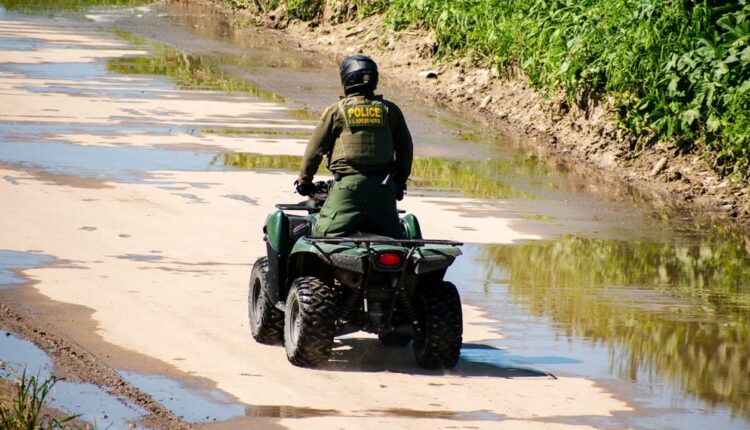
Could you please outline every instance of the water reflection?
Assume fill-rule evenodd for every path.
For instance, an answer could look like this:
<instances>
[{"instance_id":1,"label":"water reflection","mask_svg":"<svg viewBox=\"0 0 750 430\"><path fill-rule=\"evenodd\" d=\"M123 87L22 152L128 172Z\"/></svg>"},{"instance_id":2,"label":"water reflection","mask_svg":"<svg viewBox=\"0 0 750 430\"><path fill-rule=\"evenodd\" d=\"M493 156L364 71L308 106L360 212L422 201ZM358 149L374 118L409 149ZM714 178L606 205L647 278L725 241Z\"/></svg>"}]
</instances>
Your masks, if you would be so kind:
<instances>
[{"instance_id":1,"label":"water reflection","mask_svg":"<svg viewBox=\"0 0 750 430\"><path fill-rule=\"evenodd\" d=\"M603 345L609 349L609 372L623 378L655 386L665 386L699 398L711 405L726 405L735 413L750 418L750 250L750 239L742 234L715 228L699 239L676 239L669 243L605 240L568 236L555 241L509 246L481 247L477 258L483 269L485 296L492 296L494 285L507 285L508 298L534 316L550 319L558 334L570 338L583 338L590 346ZM602 379L610 375L591 375ZM580 350L576 354L586 355L586 351Z\"/></svg>"},{"instance_id":2,"label":"water reflection","mask_svg":"<svg viewBox=\"0 0 750 430\"><path fill-rule=\"evenodd\" d=\"M118 370L121 376L134 386L151 396L155 400L186 421L196 423L227 420L245 415L245 406L234 402L221 392L216 390L206 392L192 389L179 381L158 375L143 374L125 370Z\"/></svg>"},{"instance_id":3,"label":"water reflection","mask_svg":"<svg viewBox=\"0 0 750 430\"><path fill-rule=\"evenodd\" d=\"M228 92L238 92L251 95L262 99L281 103L285 101L281 96L261 88L246 79L242 79L226 71L222 67L241 64L242 59L234 56L198 56L186 54L166 45L155 42L148 42L129 33L118 29L115 34L137 46L148 46L153 51L153 55L111 58L107 62L107 69L110 73L127 74L140 74L164 76L172 78L179 89L188 90L212 90Z\"/></svg>"},{"instance_id":4,"label":"water reflection","mask_svg":"<svg viewBox=\"0 0 750 430\"><path fill-rule=\"evenodd\" d=\"M518 189L504 181L503 177L515 176L544 175L549 174L546 164L532 158L513 160L461 160L441 158L416 157L413 162L410 186L417 189L428 190L454 191L468 197L492 199L503 198L520 198L529 199L536 198L533 194ZM265 155L250 153L226 153L215 158L213 162L249 170L262 169L276 169L294 171L299 171L302 157L290 155ZM321 166L320 172L325 171Z\"/></svg>"},{"instance_id":5,"label":"water reflection","mask_svg":"<svg viewBox=\"0 0 750 430\"><path fill-rule=\"evenodd\" d=\"M154 2L151 0L0 0L0 5L9 11L17 11L25 13L32 13L53 11L66 10L80 10L92 7L110 6L134 7L148 4Z\"/></svg>"}]
</instances>

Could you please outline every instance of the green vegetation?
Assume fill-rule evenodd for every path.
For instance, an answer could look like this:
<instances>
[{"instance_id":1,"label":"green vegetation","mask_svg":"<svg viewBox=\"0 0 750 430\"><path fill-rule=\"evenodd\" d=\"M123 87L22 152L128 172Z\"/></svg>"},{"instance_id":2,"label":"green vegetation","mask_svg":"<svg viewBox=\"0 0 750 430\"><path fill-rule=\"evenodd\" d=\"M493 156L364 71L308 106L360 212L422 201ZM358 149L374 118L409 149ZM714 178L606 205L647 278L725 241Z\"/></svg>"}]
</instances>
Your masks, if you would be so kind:
<instances>
[{"instance_id":1,"label":"green vegetation","mask_svg":"<svg viewBox=\"0 0 750 430\"><path fill-rule=\"evenodd\" d=\"M532 314L551 318L562 334L579 337L610 347L613 370L622 377L633 379L650 378L654 371L684 391L713 404L726 404L736 413L750 417L750 349L750 262L743 235L731 231L713 230L696 242L678 243L631 242L591 239L569 236L556 241L511 246L485 247L481 254L486 264L487 285L497 282L507 282L509 294L529 308Z\"/></svg>"},{"instance_id":2,"label":"green vegetation","mask_svg":"<svg viewBox=\"0 0 750 430\"><path fill-rule=\"evenodd\" d=\"M35 376L27 377L25 370L15 385L16 392L14 398L4 401L0 398L0 428L10 430L34 430L63 429L69 427L68 423L74 420L77 416L70 416L60 419L54 418L45 412L45 405L52 389L58 380L55 376L41 381Z\"/></svg>"},{"instance_id":3,"label":"green vegetation","mask_svg":"<svg viewBox=\"0 0 750 430\"><path fill-rule=\"evenodd\" d=\"M116 6L129 7L133 7L145 5L153 2L153 0L0 0L0 5L7 10L28 13L46 12L64 10L79 10L91 7Z\"/></svg>"},{"instance_id":4,"label":"green vegetation","mask_svg":"<svg viewBox=\"0 0 750 430\"><path fill-rule=\"evenodd\" d=\"M324 1L306 0L287 0L286 5L288 14L290 18L295 18L303 20L311 20L316 18L323 13Z\"/></svg>"},{"instance_id":5,"label":"green vegetation","mask_svg":"<svg viewBox=\"0 0 750 430\"><path fill-rule=\"evenodd\" d=\"M582 103L612 95L620 110L623 123L635 133L650 135L663 139L674 139L682 150L693 149L696 143L705 142L716 154L716 167L727 174L738 168L744 172L750 159L750 6L746 0L728 2L671 0L580 0L576 1L498 0L477 1L467 0L392 0L387 13L392 26L398 29L417 23L435 30L439 46L438 55L467 54L486 64L521 70L535 86L553 91L564 90L571 100Z\"/></svg>"},{"instance_id":6,"label":"green vegetation","mask_svg":"<svg viewBox=\"0 0 750 430\"><path fill-rule=\"evenodd\" d=\"M331 5L331 2L327 5L325 0L224 0L231 6L238 9L248 9L257 10L263 12L273 11L281 5L284 5L289 18L293 19L308 20L315 20L322 17L325 7ZM346 0L333 4L336 9L333 13L333 18L337 20L341 18L351 19L356 17L360 18L381 12L388 6L389 0Z\"/></svg>"},{"instance_id":7,"label":"green vegetation","mask_svg":"<svg viewBox=\"0 0 750 430\"><path fill-rule=\"evenodd\" d=\"M414 158L410 187L414 189L426 189L453 190L459 192L466 197L491 199L496 198L521 198L532 199L536 197L519 190L505 182L500 175L513 176L523 174L546 175L547 171L545 165L532 158L524 160L484 161L460 160L437 158ZM228 153L215 158L214 163L220 162L225 165L251 170L256 169L279 169L299 172L302 157L286 155L262 155L250 153ZM319 171L325 171L323 163Z\"/></svg>"}]
</instances>

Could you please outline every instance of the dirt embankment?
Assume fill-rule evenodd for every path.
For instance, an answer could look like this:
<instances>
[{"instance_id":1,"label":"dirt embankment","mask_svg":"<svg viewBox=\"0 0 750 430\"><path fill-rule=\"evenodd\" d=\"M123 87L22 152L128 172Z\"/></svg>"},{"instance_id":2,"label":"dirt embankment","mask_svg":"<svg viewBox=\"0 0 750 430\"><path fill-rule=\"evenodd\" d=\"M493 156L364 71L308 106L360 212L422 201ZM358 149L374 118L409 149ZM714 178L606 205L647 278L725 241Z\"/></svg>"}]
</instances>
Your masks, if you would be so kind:
<instances>
[{"instance_id":1,"label":"dirt embankment","mask_svg":"<svg viewBox=\"0 0 750 430\"><path fill-rule=\"evenodd\" d=\"M623 181L642 191L654 205L695 210L705 216L731 219L746 227L750 225L750 200L747 183L722 178L710 168L709 157L697 153L681 154L670 142L654 142L648 138L633 136L619 126L616 113L606 102L592 101L585 106L568 106L562 98L549 97L530 87L523 77L514 72L481 67L466 59L440 59L433 56L437 49L434 36L426 29L414 28L395 33L382 25L383 17L377 15L361 20L343 20L327 11L321 19L310 23L287 19L282 8L264 13L232 9L227 0L205 0L234 14L243 22L250 22L283 32L299 49L327 54L339 61L348 55L361 52L372 56L377 60L384 78L431 101L496 126L516 144L532 149L544 157L551 158L584 175L596 173L596 180Z\"/></svg>"},{"instance_id":2,"label":"dirt embankment","mask_svg":"<svg viewBox=\"0 0 750 430\"><path fill-rule=\"evenodd\" d=\"M176 416L170 411L154 401L151 397L126 382L118 373L96 356L79 345L56 327L37 318L34 314L18 310L24 308L16 303L10 304L0 303L0 328L13 332L41 347L52 356L55 364L56 374L70 381L89 383L102 387L113 395L127 400L144 409L146 413L142 420L142 424L148 427L175 430L190 429L194 427ZM15 392L8 381L0 378L0 395L5 394L4 399ZM14 302L12 296L23 296L23 293L6 292L2 299ZM66 415L54 409L45 410L53 417L61 418ZM73 428L90 428L89 424L75 420Z\"/></svg>"}]
</instances>

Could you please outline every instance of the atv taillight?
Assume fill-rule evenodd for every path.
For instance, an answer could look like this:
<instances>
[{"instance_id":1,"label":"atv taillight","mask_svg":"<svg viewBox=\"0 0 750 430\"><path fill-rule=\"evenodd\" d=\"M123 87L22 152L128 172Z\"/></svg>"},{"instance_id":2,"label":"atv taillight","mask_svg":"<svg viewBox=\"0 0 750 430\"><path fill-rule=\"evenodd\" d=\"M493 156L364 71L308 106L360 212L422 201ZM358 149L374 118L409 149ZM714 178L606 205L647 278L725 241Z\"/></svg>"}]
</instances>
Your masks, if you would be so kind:
<instances>
[{"instance_id":1,"label":"atv taillight","mask_svg":"<svg viewBox=\"0 0 750 430\"><path fill-rule=\"evenodd\" d=\"M383 266L396 266L401 264L402 258L400 254L392 253L383 253L378 255L378 263Z\"/></svg>"}]
</instances>

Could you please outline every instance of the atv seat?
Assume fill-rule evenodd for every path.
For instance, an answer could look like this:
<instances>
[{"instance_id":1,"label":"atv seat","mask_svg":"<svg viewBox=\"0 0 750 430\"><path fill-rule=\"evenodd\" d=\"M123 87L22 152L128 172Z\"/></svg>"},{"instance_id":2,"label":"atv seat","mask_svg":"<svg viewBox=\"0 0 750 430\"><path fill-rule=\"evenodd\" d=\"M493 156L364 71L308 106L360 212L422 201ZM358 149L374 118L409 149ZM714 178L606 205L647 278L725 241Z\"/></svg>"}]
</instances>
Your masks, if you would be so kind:
<instances>
[{"instance_id":1,"label":"atv seat","mask_svg":"<svg viewBox=\"0 0 750 430\"><path fill-rule=\"evenodd\" d=\"M394 239L394 238L387 236L364 232L358 231L355 232L347 236L348 237L362 239L378 239L383 240Z\"/></svg>"}]
</instances>

